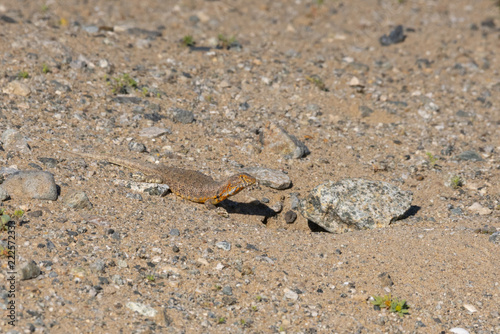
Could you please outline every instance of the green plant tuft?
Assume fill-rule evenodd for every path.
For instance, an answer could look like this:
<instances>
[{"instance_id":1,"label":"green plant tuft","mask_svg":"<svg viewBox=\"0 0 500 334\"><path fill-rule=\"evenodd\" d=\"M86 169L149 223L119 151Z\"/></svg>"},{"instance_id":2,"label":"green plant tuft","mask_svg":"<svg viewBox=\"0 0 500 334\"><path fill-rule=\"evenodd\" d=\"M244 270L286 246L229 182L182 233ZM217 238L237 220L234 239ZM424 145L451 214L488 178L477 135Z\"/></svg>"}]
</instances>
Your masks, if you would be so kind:
<instances>
[{"instance_id":1,"label":"green plant tuft","mask_svg":"<svg viewBox=\"0 0 500 334\"><path fill-rule=\"evenodd\" d=\"M328 90L322 79L318 76L317 75L313 75L311 76L307 76L306 79L307 80L313 84L319 89L322 91L328 91Z\"/></svg>"},{"instance_id":2,"label":"green plant tuft","mask_svg":"<svg viewBox=\"0 0 500 334\"><path fill-rule=\"evenodd\" d=\"M196 43L192 35L187 35L183 37L181 41L182 44L187 47L191 47L195 45Z\"/></svg>"},{"instance_id":3,"label":"green plant tuft","mask_svg":"<svg viewBox=\"0 0 500 334\"><path fill-rule=\"evenodd\" d=\"M29 73L26 71L20 71L17 75L17 77L21 79L25 79L29 78Z\"/></svg>"},{"instance_id":4,"label":"green plant tuft","mask_svg":"<svg viewBox=\"0 0 500 334\"><path fill-rule=\"evenodd\" d=\"M386 309L392 312L396 313L401 317L409 313L409 308L410 308L407 304L405 300L399 300L396 298L392 299L390 294L383 296L372 296L375 300L371 301L373 305Z\"/></svg>"},{"instance_id":5,"label":"green plant tuft","mask_svg":"<svg viewBox=\"0 0 500 334\"><path fill-rule=\"evenodd\" d=\"M130 88L137 89L138 85L137 81L130 76L129 74L125 73L120 76L112 78L112 80L108 80L106 76L105 78L112 87L112 93L115 94L128 94L127 88Z\"/></svg>"},{"instance_id":6,"label":"green plant tuft","mask_svg":"<svg viewBox=\"0 0 500 334\"><path fill-rule=\"evenodd\" d=\"M462 187L463 185L463 181L461 177L457 175L456 175L452 177L450 181L450 184L453 189L458 189Z\"/></svg>"},{"instance_id":7,"label":"green plant tuft","mask_svg":"<svg viewBox=\"0 0 500 334\"><path fill-rule=\"evenodd\" d=\"M234 46L239 44L236 39L235 36L228 37L224 36L226 35L220 34L218 36L218 43L217 47L223 49L229 49Z\"/></svg>"},{"instance_id":8,"label":"green plant tuft","mask_svg":"<svg viewBox=\"0 0 500 334\"><path fill-rule=\"evenodd\" d=\"M42 73L46 74L52 71L50 69L49 67L45 62L43 65L42 63Z\"/></svg>"},{"instance_id":9,"label":"green plant tuft","mask_svg":"<svg viewBox=\"0 0 500 334\"><path fill-rule=\"evenodd\" d=\"M430 165L432 168L435 167L438 160L439 159L435 157L432 153L428 152L426 154Z\"/></svg>"}]
</instances>

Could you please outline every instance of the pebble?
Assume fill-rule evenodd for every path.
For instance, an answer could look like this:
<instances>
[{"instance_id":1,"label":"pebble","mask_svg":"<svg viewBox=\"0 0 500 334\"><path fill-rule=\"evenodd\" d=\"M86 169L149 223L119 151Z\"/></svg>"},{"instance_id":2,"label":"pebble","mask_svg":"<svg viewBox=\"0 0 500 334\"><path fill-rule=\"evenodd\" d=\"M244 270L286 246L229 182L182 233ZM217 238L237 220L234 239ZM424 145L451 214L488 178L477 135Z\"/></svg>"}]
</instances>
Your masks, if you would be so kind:
<instances>
[{"instance_id":1,"label":"pebble","mask_svg":"<svg viewBox=\"0 0 500 334\"><path fill-rule=\"evenodd\" d=\"M19 275L20 273L19 279L22 280L27 280L38 277L40 275L41 271L40 267L37 265L35 261L30 261L20 266Z\"/></svg>"},{"instance_id":2,"label":"pebble","mask_svg":"<svg viewBox=\"0 0 500 334\"><path fill-rule=\"evenodd\" d=\"M25 97L30 95L31 93L31 89L25 84L17 80L15 80L11 82L5 87L4 86L3 93L5 94L23 96Z\"/></svg>"},{"instance_id":3,"label":"pebble","mask_svg":"<svg viewBox=\"0 0 500 334\"><path fill-rule=\"evenodd\" d=\"M300 203L300 200L297 193L291 193L290 196L291 209L293 210L297 210Z\"/></svg>"},{"instance_id":4,"label":"pebble","mask_svg":"<svg viewBox=\"0 0 500 334\"><path fill-rule=\"evenodd\" d=\"M13 129L6 129L2 134L1 139L6 150L9 150L22 153L30 153L31 149L28 144L26 138L19 132Z\"/></svg>"},{"instance_id":5,"label":"pebble","mask_svg":"<svg viewBox=\"0 0 500 334\"><path fill-rule=\"evenodd\" d=\"M455 334L471 334L468 331L462 328L454 327L456 328L451 328L449 331Z\"/></svg>"},{"instance_id":6,"label":"pebble","mask_svg":"<svg viewBox=\"0 0 500 334\"><path fill-rule=\"evenodd\" d=\"M178 108L174 108L172 109L173 115L173 121L176 123L189 124L193 122L194 120L194 116L193 112L188 110Z\"/></svg>"},{"instance_id":7,"label":"pebble","mask_svg":"<svg viewBox=\"0 0 500 334\"><path fill-rule=\"evenodd\" d=\"M64 196L62 200L64 205L65 205L70 208L78 210L81 209L91 209L93 206L85 192L77 190L75 190L68 193Z\"/></svg>"},{"instance_id":8,"label":"pebble","mask_svg":"<svg viewBox=\"0 0 500 334\"><path fill-rule=\"evenodd\" d=\"M231 249L231 245L230 243L225 241L220 241L222 242L217 242L216 245L217 247L226 251L229 251Z\"/></svg>"},{"instance_id":9,"label":"pebble","mask_svg":"<svg viewBox=\"0 0 500 334\"><path fill-rule=\"evenodd\" d=\"M361 179L345 179L338 182L329 181L314 188L305 199L300 202L299 211L305 218L314 222L328 231L335 233L342 233L347 230L386 227L405 213L410 208L413 195L411 191L402 191L398 187L382 181L372 181Z\"/></svg>"},{"instance_id":10,"label":"pebble","mask_svg":"<svg viewBox=\"0 0 500 334\"><path fill-rule=\"evenodd\" d=\"M259 184L275 189L280 190L286 189L290 187L292 183L288 175L278 170L262 167L249 167L241 170L241 172L247 173L253 176L258 180Z\"/></svg>"},{"instance_id":11,"label":"pebble","mask_svg":"<svg viewBox=\"0 0 500 334\"><path fill-rule=\"evenodd\" d=\"M155 317L158 311L151 307L141 303L129 302L125 306L133 311L137 312L142 315L148 317Z\"/></svg>"},{"instance_id":12,"label":"pebble","mask_svg":"<svg viewBox=\"0 0 500 334\"><path fill-rule=\"evenodd\" d=\"M231 296L233 295L232 288L229 286L224 286L222 290L222 293L225 295Z\"/></svg>"},{"instance_id":13,"label":"pebble","mask_svg":"<svg viewBox=\"0 0 500 334\"><path fill-rule=\"evenodd\" d=\"M404 41L406 37L404 34L403 27L402 25L398 25L390 32L389 36L385 35L385 34L381 37L380 37L379 41L382 46L388 46L392 44L396 44Z\"/></svg>"},{"instance_id":14,"label":"pebble","mask_svg":"<svg viewBox=\"0 0 500 334\"><path fill-rule=\"evenodd\" d=\"M0 186L0 201L4 201L10 198L10 196L7 191Z\"/></svg>"},{"instance_id":15,"label":"pebble","mask_svg":"<svg viewBox=\"0 0 500 334\"><path fill-rule=\"evenodd\" d=\"M116 274L114 275L113 275L111 279L114 284L119 285L124 285L124 282L121 276Z\"/></svg>"},{"instance_id":16,"label":"pebble","mask_svg":"<svg viewBox=\"0 0 500 334\"><path fill-rule=\"evenodd\" d=\"M57 188L54 179L54 177L51 173L42 171L20 171L20 172L10 175L1 186L12 198L25 198L56 201L58 197Z\"/></svg>"},{"instance_id":17,"label":"pebble","mask_svg":"<svg viewBox=\"0 0 500 334\"><path fill-rule=\"evenodd\" d=\"M280 213L281 212L283 208L283 204L280 202L278 202L274 204L269 208L276 213Z\"/></svg>"},{"instance_id":18,"label":"pebble","mask_svg":"<svg viewBox=\"0 0 500 334\"><path fill-rule=\"evenodd\" d=\"M144 137L151 139L160 137L166 134L170 134L172 133L170 129L166 128L153 127L149 127L149 128L140 129L139 136Z\"/></svg>"},{"instance_id":19,"label":"pebble","mask_svg":"<svg viewBox=\"0 0 500 334\"><path fill-rule=\"evenodd\" d=\"M470 151L465 151L461 153L457 156L457 159L465 161L472 161L476 162L479 161L483 161L483 159L476 151L468 150Z\"/></svg>"},{"instance_id":20,"label":"pebble","mask_svg":"<svg viewBox=\"0 0 500 334\"><path fill-rule=\"evenodd\" d=\"M481 215L488 215L492 213L492 210L486 207L483 207L480 203L476 202L467 208L471 213L473 213Z\"/></svg>"},{"instance_id":21,"label":"pebble","mask_svg":"<svg viewBox=\"0 0 500 334\"><path fill-rule=\"evenodd\" d=\"M489 237L489 241L497 244L500 244L500 232L496 232L494 233Z\"/></svg>"},{"instance_id":22,"label":"pebble","mask_svg":"<svg viewBox=\"0 0 500 334\"><path fill-rule=\"evenodd\" d=\"M180 236L180 231L176 228L174 228L170 230L169 234L172 236Z\"/></svg>"},{"instance_id":23,"label":"pebble","mask_svg":"<svg viewBox=\"0 0 500 334\"><path fill-rule=\"evenodd\" d=\"M296 159L302 158L310 153L309 149L300 141L294 136L289 134L282 128L275 123L269 122L265 127L263 132L261 134L261 143L268 149L275 153L279 154L287 159L291 158Z\"/></svg>"},{"instance_id":24,"label":"pebble","mask_svg":"<svg viewBox=\"0 0 500 334\"><path fill-rule=\"evenodd\" d=\"M55 168L57 165L57 160L53 158L41 157L39 157L38 160L39 161L46 167L49 168Z\"/></svg>"},{"instance_id":25,"label":"pebble","mask_svg":"<svg viewBox=\"0 0 500 334\"><path fill-rule=\"evenodd\" d=\"M473 313L478 312L477 308L473 305L469 304L463 304L463 307L468 311L471 313Z\"/></svg>"},{"instance_id":26,"label":"pebble","mask_svg":"<svg viewBox=\"0 0 500 334\"><path fill-rule=\"evenodd\" d=\"M146 146L142 143L141 143L134 141L130 141L128 145L129 150L133 152L137 152L139 153L146 152L147 150Z\"/></svg>"},{"instance_id":27,"label":"pebble","mask_svg":"<svg viewBox=\"0 0 500 334\"><path fill-rule=\"evenodd\" d=\"M290 210L286 212L284 217L285 221L287 224L291 224L294 223L297 217L297 215L294 211Z\"/></svg>"},{"instance_id":28,"label":"pebble","mask_svg":"<svg viewBox=\"0 0 500 334\"><path fill-rule=\"evenodd\" d=\"M284 288L284 296L287 300L288 299L295 301L298 299L298 294L294 291L290 289L286 288Z\"/></svg>"}]
</instances>

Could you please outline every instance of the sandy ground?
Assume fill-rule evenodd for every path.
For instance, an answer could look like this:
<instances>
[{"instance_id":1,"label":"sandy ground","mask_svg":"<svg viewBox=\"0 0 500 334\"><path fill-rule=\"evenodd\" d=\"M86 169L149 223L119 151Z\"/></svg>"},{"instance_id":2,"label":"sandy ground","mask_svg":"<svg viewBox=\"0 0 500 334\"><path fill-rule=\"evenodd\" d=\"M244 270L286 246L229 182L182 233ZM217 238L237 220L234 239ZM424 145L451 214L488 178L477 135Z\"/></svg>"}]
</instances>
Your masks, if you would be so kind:
<instances>
[{"instance_id":1,"label":"sandy ground","mask_svg":"<svg viewBox=\"0 0 500 334\"><path fill-rule=\"evenodd\" d=\"M0 205L10 211L20 207L26 209L25 221L15 227L17 265L33 259L41 269L39 277L16 282L16 326L9 325L7 260L2 258L0 278L0 332L21 333L445 333L457 327L472 333L500 333L500 244L489 240L491 232L500 229L500 29L500 10L495 1L396 1L255 1L39 1L0 2L0 89L19 82L30 89L29 95L2 93L0 103L0 133L13 128L28 139L29 153L5 147L0 152L1 167L47 170L53 174L61 194L56 202L14 198ZM230 215L228 219L172 194L162 197L136 192L114 183L115 179L131 180L130 172L119 167L70 156L62 150L76 150L115 155L199 170L220 180L242 167L260 166L285 171L294 185L284 191L256 185L221 204ZM292 208L295 194L301 198L321 182L353 177L389 182L414 193L412 215L386 228L338 234L325 233L299 215L294 224L286 224L284 214ZM259 139L267 122L274 121L306 144L311 153L303 159L287 159L264 147ZM374 308L368 297L388 295L408 301L410 315L402 316ZM62 198L74 190L85 192L94 207L77 210L66 207ZM378 38L403 24L405 39L400 43L382 47ZM193 112L195 121L184 125L174 117L174 107ZM153 139L141 136L141 131L151 127L169 129L165 135ZM256 200L265 208L284 207L277 215L256 208ZM179 41L190 34L197 45L189 49ZM459 158L466 151L474 151L483 161ZM481 215L469 209L476 202L483 210ZM453 177L461 178L461 186L449 186ZM147 152L130 150L143 144ZM477 231L488 224L489 234ZM148 307L136 312L133 305ZM41 158L55 158L54 165Z\"/></svg>"}]
</instances>

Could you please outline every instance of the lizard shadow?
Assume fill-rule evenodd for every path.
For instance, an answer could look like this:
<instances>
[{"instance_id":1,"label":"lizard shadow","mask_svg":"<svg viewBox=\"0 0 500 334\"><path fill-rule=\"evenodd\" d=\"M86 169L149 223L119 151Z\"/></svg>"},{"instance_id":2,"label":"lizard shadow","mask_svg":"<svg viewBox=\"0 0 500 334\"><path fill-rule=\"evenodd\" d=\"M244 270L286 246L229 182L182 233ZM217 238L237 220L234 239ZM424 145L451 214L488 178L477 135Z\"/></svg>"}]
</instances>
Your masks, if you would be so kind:
<instances>
[{"instance_id":1,"label":"lizard shadow","mask_svg":"<svg viewBox=\"0 0 500 334\"><path fill-rule=\"evenodd\" d=\"M258 201L254 201L249 203L241 203L226 199L218 205L225 209L229 214L234 213L246 215L263 216L264 218L264 224L266 224L268 218L272 217L277 215L277 213L265 204Z\"/></svg>"}]
</instances>

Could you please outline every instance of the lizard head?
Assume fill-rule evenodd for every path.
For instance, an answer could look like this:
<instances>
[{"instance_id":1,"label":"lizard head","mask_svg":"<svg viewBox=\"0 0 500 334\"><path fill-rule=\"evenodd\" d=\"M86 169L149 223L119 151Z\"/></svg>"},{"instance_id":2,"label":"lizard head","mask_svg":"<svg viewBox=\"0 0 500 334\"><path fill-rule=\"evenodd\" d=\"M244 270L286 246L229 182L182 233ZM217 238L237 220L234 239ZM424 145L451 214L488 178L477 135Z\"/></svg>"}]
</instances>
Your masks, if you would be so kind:
<instances>
[{"instance_id":1,"label":"lizard head","mask_svg":"<svg viewBox=\"0 0 500 334\"><path fill-rule=\"evenodd\" d=\"M218 191L217 202L220 202L228 197L236 194L245 188L256 183L255 177L245 173L238 173L240 174L235 174L228 178L226 182L220 187Z\"/></svg>"}]
</instances>

